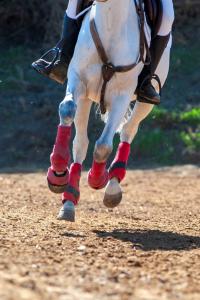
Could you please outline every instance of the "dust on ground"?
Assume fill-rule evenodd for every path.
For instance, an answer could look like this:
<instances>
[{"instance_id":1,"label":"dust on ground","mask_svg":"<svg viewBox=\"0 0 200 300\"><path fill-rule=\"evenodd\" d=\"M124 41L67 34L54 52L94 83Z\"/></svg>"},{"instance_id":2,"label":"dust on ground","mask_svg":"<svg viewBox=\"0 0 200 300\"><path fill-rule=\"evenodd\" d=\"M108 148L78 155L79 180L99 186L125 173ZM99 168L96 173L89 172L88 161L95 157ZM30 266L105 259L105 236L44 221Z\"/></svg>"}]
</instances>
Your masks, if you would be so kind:
<instances>
[{"instance_id":1,"label":"dust on ground","mask_svg":"<svg viewBox=\"0 0 200 300\"><path fill-rule=\"evenodd\" d=\"M57 221L56 216L61 205L59 196L49 192L46 185L45 174L0 174L0 181L1 243L0 250L0 300L7 300L77 300L119 299L154 300L172 300L176 299L187 300L200 300L200 224L199 220L200 210L200 168L192 166L177 167L148 170L141 170L129 171L123 185L124 195L122 204L115 210L108 210L102 205L103 192L92 191L87 185L85 172L81 184L81 200L77 209L76 220L75 224Z\"/></svg>"}]
</instances>

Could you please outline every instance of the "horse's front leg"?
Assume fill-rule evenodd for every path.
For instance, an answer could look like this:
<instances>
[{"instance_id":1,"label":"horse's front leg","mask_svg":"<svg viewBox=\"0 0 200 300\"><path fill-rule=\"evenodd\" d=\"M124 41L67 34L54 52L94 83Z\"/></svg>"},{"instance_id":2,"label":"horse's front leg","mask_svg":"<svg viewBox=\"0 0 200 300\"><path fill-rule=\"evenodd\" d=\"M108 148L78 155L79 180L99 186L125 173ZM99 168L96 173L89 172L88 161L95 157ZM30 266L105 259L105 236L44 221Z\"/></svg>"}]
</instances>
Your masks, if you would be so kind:
<instances>
[{"instance_id":1,"label":"horse's front leg","mask_svg":"<svg viewBox=\"0 0 200 300\"><path fill-rule=\"evenodd\" d=\"M134 138L137 133L139 126L143 119L147 117L153 108L153 105L149 104L142 103L136 102L136 103L130 118L125 124L122 129L120 137L120 143L115 157L113 161L109 170L109 181L106 188L104 199L104 204L108 207L113 208L119 204L122 198L122 193L121 189L120 184L125 177L126 173L126 168L128 160L130 153L130 146Z\"/></svg>"},{"instance_id":2,"label":"horse's front leg","mask_svg":"<svg viewBox=\"0 0 200 300\"><path fill-rule=\"evenodd\" d=\"M69 174L68 165L70 158L70 149L69 149L71 137L71 129L74 119L76 111L76 104L71 93L67 92L65 97L63 101L59 104L59 110L60 124L58 125L56 138L52 153L51 152L50 159L51 165L48 170L47 177L49 187L52 192L57 193L63 193L65 190L68 182Z\"/></svg>"},{"instance_id":3,"label":"horse's front leg","mask_svg":"<svg viewBox=\"0 0 200 300\"><path fill-rule=\"evenodd\" d=\"M88 182L91 187L95 189L101 189L105 187L109 179L109 175L106 166L107 160L110 155L112 151L113 145L113 138L115 134L127 111L129 105L130 99L129 95L125 92L122 92L117 95L113 96L107 121L101 136L97 141L94 150L92 167L89 172L88 177Z\"/></svg>"},{"instance_id":4,"label":"horse's front leg","mask_svg":"<svg viewBox=\"0 0 200 300\"><path fill-rule=\"evenodd\" d=\"M77 107L75 119L75 123L76 133L73 144L73 158L74 162L70 166L68 183L65 191L62 197L63 206L60 211L58 218L61 220L65 220L75 222L75 206L77 205L80 198L80 191L79 186L83 161L85 160L89 142L87 132L88 120L92 102L86 98L79 97L77 101Z\"/></svg>"}]
</instances>

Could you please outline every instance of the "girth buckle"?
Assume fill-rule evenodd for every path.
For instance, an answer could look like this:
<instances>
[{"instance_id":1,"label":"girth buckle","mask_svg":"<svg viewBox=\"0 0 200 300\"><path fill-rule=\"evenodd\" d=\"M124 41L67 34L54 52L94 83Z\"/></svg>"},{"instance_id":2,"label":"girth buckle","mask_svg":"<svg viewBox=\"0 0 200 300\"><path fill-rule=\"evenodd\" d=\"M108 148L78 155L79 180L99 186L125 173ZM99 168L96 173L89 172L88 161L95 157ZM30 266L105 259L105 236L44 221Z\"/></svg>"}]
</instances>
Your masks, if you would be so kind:
<instances>
[{"instance_id":1,"label":"girth buckle","mask_svg":"<svg viewBox=\"0 0 200 300\"><path fill-rule=\"evenodd\" d=\"M112 77L113 77L115 72L115 68L113 64L111 63L107 63L103 65L102 68L102 73L104 81L108 82L109 81L110 81Z\"/></svg>"}]
</instances>

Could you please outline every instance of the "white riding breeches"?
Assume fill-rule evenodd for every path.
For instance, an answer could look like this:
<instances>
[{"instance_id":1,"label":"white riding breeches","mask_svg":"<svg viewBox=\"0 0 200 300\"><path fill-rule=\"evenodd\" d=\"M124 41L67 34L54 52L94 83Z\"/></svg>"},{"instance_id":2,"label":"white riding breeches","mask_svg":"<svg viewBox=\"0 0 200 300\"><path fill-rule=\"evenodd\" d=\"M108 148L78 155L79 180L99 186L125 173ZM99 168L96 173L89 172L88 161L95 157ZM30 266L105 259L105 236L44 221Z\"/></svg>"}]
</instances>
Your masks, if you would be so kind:
<instances>
[{"instance_id":1,"label":"white riding breeches","mask_svg":"<svg viewBox=\"0 0 200 300\"><path fill-rule=\"evenodd\" d=\"M77 8L78 0L69 0L68 5L66 12L68 17L72 19L75 19L76 17L77 12Z\"/></svg>"},{"instance_id":2,"label":"white riding breeches","mask_svg":"<svg viewBox=\"0 0 200 300\"><path fill-rule=\"evenodd\" d=\"M166 36L171 32L173 23L174 21L174 12L173 1L171 0L162 0L163 10L163 16L161 26L158 32L158 35L161 36Z\"/></svg>"}]
</instances>

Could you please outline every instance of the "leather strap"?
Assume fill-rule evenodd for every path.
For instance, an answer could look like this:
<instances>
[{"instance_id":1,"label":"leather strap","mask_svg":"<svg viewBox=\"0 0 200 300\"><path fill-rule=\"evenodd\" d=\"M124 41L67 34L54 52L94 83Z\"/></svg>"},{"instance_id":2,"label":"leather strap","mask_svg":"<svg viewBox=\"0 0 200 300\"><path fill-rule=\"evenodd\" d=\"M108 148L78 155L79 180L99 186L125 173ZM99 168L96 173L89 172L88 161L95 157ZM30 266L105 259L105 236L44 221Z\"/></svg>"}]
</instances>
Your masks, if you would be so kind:
<instances>
[{"instance_id":1,"label":"leather strap","mask_svg":"<svg viewBox=\"0 0 200 300\"><path fill-rule=\"evenodd\" d=\"M100 108L101 114L105 114L106 112L105 101L104 102L106 89L108 83L114 75L117 72L124 73L122 72L127 72L131 70L136 67L138 63L142 61L145 64L150 64L150 60L145 60L145 49L148 57L149 57L149 52L148 45L144 30L144 19L145 21L143 5L141 0L137 3L137 2L138 1L134 0L136 7L137 12L139 21L140 35L140 52L139 59L134 63L129 65L123 66L114 66L109 60L104 47L101 41L97 28L96 28L94 11L95 10L91 9L90 16L90 31L99 56L103 64L102 67L103 84L102 86L100 100Z\"/></svg>"},{"instance_id":2,"label":"leather strap","mask_svg":"<svg viewBox=\"0 0 200 300\"><path fill-rule=\"evenodd\" d=\"M135 5L138 16L140 37L140 61L142 61L144 65L149 65L151 62L151 58L150 51L148 45L147 39L145 33L145 13L143 5L143 0L134 0ZM145 56L145 51L146 53L146 59Z\"/></svg>"}]
</instances>

